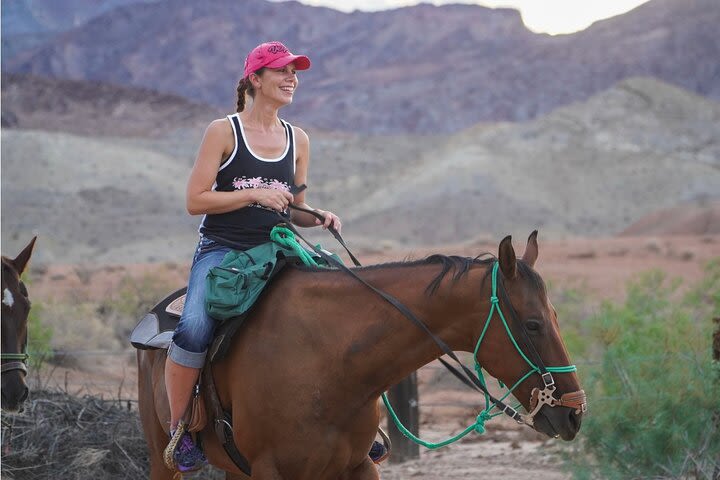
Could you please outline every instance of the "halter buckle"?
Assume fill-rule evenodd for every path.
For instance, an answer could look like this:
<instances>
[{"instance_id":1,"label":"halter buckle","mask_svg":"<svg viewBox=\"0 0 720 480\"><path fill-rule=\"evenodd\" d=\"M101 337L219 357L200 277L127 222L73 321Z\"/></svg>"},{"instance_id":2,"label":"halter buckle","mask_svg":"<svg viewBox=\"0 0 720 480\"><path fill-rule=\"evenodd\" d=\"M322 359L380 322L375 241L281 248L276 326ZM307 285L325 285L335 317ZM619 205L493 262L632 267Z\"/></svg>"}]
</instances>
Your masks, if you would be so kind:
<instances>
[{"instance_id":1,"label":"halter buckle","mask_svg":"<svg viewBox=\"0 0 720 480\"><path fill-rule=\"evenodd\" d=\"M524 423L522 415L516 410L508 405L505 405L502 411L509 416L514 419L517 423L522 424Z\"/></svg>"},{"instance_id":2,"label":"halter buckle","mask_svg":"<svg viewBox=\"0 0 720 480\"><path fill-rule=\"evenodd\" d=\"M546 372L542 374L541 375L545 385L545 387L550 387L555 385L554 379L551 373L550 372Z\"/></svg>"}]
</instances>

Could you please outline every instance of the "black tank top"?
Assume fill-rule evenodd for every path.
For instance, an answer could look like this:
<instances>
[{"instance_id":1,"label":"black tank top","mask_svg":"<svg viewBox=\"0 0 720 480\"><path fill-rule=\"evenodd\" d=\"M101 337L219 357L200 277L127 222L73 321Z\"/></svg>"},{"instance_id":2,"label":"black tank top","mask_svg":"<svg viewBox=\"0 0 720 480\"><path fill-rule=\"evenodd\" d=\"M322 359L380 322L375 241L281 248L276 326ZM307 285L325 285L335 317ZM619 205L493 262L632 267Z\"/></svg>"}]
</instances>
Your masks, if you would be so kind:
<instances>
[{"instance_id":1,"label":"black tank top","mask_svg":"<svg viewBox=\"0 0 720 480\"><path fill-rule=\"evenodd\" d=\"M281 119L286 135L286 148L278 158L269 159L258 156L252 151L247 141L239 114L228 115L235 137L235 147L229 158L220 165L213 191L231 191L252 188L265 188L289 191L289 186L294 184L295 164L296 157L293 127L288 123ZM200 234L221 244L240 250L245 250L269 241L271 229L282 221L275 211L255 203L246 207L220 214L207 214L203 217L199 229Z\"/></svg>"}]
</instances>

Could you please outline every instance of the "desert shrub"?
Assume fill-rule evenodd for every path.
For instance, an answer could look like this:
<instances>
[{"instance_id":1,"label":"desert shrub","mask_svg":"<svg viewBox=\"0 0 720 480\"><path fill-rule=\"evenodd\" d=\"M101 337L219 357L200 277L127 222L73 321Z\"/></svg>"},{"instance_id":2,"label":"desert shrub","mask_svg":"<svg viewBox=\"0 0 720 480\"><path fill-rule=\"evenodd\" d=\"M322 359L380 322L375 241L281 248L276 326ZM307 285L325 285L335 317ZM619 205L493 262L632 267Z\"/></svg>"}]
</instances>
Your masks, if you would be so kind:
<instances>
[{"instance_id":1,"label":"desert shrub","mask_svg":"<svg viewBox=\"0 0 720 480\"><path fill-rule=\"evenodd\" d=\"M592 301L587 290L584 286L579 286L563 289L556 292L549 285L549 291L553 292L551 299L557 314L563 340L570 354L571 361L575 363L591 355L589 351L593 348L587 341L589 333L584 319L591 315L597 302Z\"/></svg>"},{"instance_id":2,"label":"desert shrub","mask_svg":"<svg viewBox=\"0 0 720 480\"><path fill-rule=\"evenodd\" d=\"M83 291L73 292L62 298L47 299L41 306L34 302L33 309L38 325L46 326L50 333L31 334L31 341L45 339L43 344L33 348L34 352L46 352L52 350L56 352L55 359L67 362L75 351L100 350L120 350L129 348L128 337L129 333L139 319L153 306L170 292L182 286L182 282L176 280L178 274L168 275L163 271L135 275L124 274L115 287L102 294L100 299L96 293L92 296ZM58 352L65 352L61 356Z\"/></svg>"},{"instance_id":3,"label":"desert shrub","mask_svg":"<svg viewBox=\"0 0 720 480\"><path fill-rule=\"evenodd\" d=\"M648 272L628 286L626 302L617 304L608 302L602 304L597 313L587 319L588 343L592 343L600 352L598 364L588 367L582 378L588 397L589 411L584 419L578 446L569 458L576 477L580 479L675 478L711 479L720 459L720 379L711 357L712 315L717 314L720 303L720 260L708 265L705 278L684 296L678 293L678 282L669 282L661 272Z\"/></svg>"},{"instance_id":4,"label":"desert shrub","mask_svg":"<svg viewBox=\"0 0 720 480\"><path fill-rule=\"evenodd\" d=\"M123 347L123 342L117 336L113 322L99 314L95 303L87 301L72 303L61 300L47 301L42 313L43 322L52 326L53 330L52 347L55 352L64 352L63 358L68 361L68 356L77 351L98 350L116 350Z\"/></svg>"},{"instance_id":5,"label":"desert shrub","mask_svg":"<svg viewBox=\"0 0 720 480\"><path fill-rule=\"evenodd\" d=\"M124 276L115 291L97 306L97 313L114 325L116 338L125 344L132 329L138 320L144 316L151 308L173 291L181 287L182 283L177 282L173 277L162 272L144 274L138 277L128 275Z\"/></svg>"},{"instance_id":6,"label":"desert shrub","mask_svg":"<svg viewBox=\"0 0 720 480\"><path fill-rule=\"evenodd\" d=\"M53 328L42 321L44 308L42 304L34 300L28 318L28 345L27 350L30 355L29 362L30 366L36 368L40 367L44 361L52 358L52 351L51 346L53 335Z\"/></svg>"},{"instance_id":7,"label":"desert shrub","mask_svg":"<svg viewBox=\"0 0 720 480\"><path fill-rule=\"evenodd\" d=\"M179 287L164 275L149 273L137 277L125 275L115 291L104 303L103 307L120 315L135 318L141 317L168 294Z\"/></svg>"},{"instance_id":8,"label":"desert shrub","mask_svg":"<svg viewBox=\"0 0 720 480\"><path fill-rule=\"evenodd\" d=\"M30 355L28 362L31 367L38 368L44 361L52 356L51 345L53 335L53 331L52 327L43 321L44 308L44 304L33 297L32 290L32 280L26 273L21 277L29 292L29 296L31 303L31 308L28 317L28 324L27 351Z\"/></svg>"}]
</instances>

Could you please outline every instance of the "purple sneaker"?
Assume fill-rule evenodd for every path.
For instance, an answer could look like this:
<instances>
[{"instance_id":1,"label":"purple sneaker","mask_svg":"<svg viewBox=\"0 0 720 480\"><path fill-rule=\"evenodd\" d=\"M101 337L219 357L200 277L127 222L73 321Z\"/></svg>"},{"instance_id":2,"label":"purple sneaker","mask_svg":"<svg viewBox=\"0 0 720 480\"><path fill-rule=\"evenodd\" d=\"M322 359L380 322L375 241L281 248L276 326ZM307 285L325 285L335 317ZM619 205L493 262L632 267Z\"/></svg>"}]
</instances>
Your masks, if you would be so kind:
<instances>
[{"instance_id":1,"label":"purple sneaker","mask_svg":"<svg viewBox=\"0 0 720 480\"><path fill-rule=\"evenodd\" d=\"M183 473L198 470L208 464L207 460L203 452L195 443L189 433L184 433L177 445L172 455L178 470Z\"/></svg>"},{"instance_id":2,"label":"purple sneaker","mask_svg":"<svg viewBox=\"0 0 720 480\"><path fill-rule=\"evenodd\" d=\"M374 463L378 464L384 460L387 456L389 452L387 448L381 443L377 441L374 441L368 454L370 458Z\"/></svg>"}]
</instances>

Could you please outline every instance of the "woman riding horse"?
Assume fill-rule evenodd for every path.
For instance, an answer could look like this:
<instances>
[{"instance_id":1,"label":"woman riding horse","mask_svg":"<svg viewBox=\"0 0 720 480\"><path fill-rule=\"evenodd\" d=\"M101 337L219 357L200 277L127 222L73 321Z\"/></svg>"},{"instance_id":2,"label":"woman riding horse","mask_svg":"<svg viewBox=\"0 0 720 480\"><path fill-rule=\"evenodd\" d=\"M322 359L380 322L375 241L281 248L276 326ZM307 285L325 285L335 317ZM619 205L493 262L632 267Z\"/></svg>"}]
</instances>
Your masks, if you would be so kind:
<instances>
[{"instance_id":1,"label":"woman riding horse","mask_svg":"<svg viewBox=\"0 0 720 480\"><path fill-rule=\"evenodd\" d=\"M293 55L281 42L268 42L257 46L247 56L243 75L237 87L237 113L214 121L208 126L187 185L187 209L191 215L204 214L199 230L200 240L193 259L184 309L168 352L165 379L171 414L169 429L172 438L179 422L187 410L192 391L206 356L216 323L204 309L205 279L210 269L218 265L231 249L245 250L270 241L270 230L281 221L276 212L283 214L292 223L305 227L317 226L341 228L340 219L331 212L315 210L325 218L323 223L307 213L296 210L288 214L289 202L310 209L304 202L304 192L291 195L290 186L306 184L309 164L309 138L305 132L278 117L279 110L291 103L298 84L298 71L310 68L310 60L305 55ZM195 470L205 462L204 456L187 433L180 438L173 438L170 445L177 445L173 454L179 471ZM246 109L246 94L253 100Z\"/></svg>"}]
</instances>

